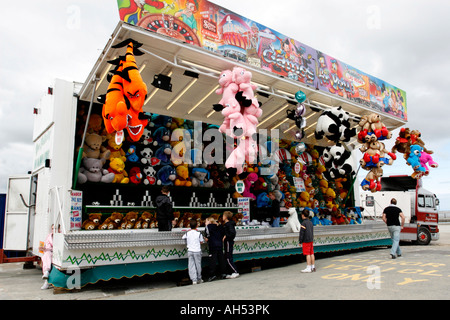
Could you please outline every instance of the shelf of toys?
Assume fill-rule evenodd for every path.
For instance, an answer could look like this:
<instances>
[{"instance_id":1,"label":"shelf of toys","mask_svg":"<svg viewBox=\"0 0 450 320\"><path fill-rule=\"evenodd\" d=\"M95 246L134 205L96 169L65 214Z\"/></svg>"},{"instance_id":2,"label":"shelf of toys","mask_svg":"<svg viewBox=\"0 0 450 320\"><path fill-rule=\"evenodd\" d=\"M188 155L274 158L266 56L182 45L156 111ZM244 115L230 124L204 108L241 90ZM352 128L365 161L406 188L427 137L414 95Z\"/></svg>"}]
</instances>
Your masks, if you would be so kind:
<instances>
[{"instance_id":1,"label":"shelf of toys","mask_svg":"<svg viewBox=\"0 0 450 320\"><path fill-rule=\"evenodd\" d=\"M237 198L247 196L250 200L250 219L246 224L259 225L270 216L271 201L267 194L272 191L280 202L281 211L285 212L292 207L298 208L309 207L314 213L313 221L317 225L358 223L359 220L348 215L346 203L352 203L352 198L347 195L353 178L325 179L326 170L323 155L325 148L304 145L303 143L285 140L277 141L278 149L275 155L278 161L274 175L261 175L262 164L245 165L242 173L238 175L235 170L226 169L224 164L198 165L175 164L169 154L183 141L170 141L175 130L183 130L183 134L190 133L194 126L193 121L153 114L148 114L150 120L140 140L135 142L129 139L126 133L123 143L117 146L114 135L106 134L101 116L101 105L94 105L88 126L81 169L79 171L77 189L83 192L83 229L107 229L155 227L155 211L153 201L160 192L162 185L171 185L170 195L174 203L178 226L185 224L186 219L194 217L203 225L205 218L212 214L220 215L226 210L233 209L238 211ZM76 145L81 144L81 134L84 129L84 104L80 102L77 128ZM240 179L246 187L241 194L236 191L235 185ZM113 212L120 222L107 225ZM218 130L217 127L202 123L203 130ZM242 225L242 215L236 214L237 225ZM154 222L146 224L136 223L144 219ZM129 222L132 217L136 221L134 225ZM208 145L203 141L204 148Z\"/></svg>"}]
</instances>

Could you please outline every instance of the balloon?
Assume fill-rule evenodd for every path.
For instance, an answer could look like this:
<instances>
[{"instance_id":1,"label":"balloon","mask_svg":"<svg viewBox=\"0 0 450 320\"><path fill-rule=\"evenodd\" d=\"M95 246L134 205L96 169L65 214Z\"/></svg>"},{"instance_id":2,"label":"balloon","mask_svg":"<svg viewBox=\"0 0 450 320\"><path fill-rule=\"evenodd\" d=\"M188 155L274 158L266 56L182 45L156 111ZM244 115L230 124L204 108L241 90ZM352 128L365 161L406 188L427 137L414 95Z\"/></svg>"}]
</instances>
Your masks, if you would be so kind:
<instances>
[{"instance_id":1,"label":"balloon","mask_svg":"<svg viewBox=\"0 0 450 320\"><path fill-rule=\"evenodd\" d=\"M300 91L298 91L295 95L296 101L297 99L298 103L300 103L304 102L306 100L306 96L304 92Z\"/></svg>"},{"instance_id":2,"label":"balloon","mask_svg":"<svg viewBox=\"0 0 450 320\"><path fill-rule=\"evenodd\" d=\"M296 146L296 148L295 149L298 155L301 155L305 150L306 152L306 147L305 143L301 142Z\"/></svg>"}]
</instances>

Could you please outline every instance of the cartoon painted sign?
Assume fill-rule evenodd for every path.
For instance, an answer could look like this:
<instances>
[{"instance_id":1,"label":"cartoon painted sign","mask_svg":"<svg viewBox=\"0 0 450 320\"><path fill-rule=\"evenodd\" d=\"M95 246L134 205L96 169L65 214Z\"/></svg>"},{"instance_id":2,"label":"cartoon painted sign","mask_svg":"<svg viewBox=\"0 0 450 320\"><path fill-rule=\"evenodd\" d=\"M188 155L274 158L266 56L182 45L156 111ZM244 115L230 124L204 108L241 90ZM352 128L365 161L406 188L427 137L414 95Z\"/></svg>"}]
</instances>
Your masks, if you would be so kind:
<instances>
[{"instance_id":1,"label":"cartoon painted sign","mask_svg":"<svg viewBox=\"0 0 450 320\"><path fill-rule=\"evenodd\" d=\"M167 0L163 1L141 0L118 0L120 19L127 23L139 26L160 34L165 35L228 57L314 87L321 91L338 96L371 108L379 112L385 112L407 121L406 93L400 89L350 66L332 57L249 19L245 18L206 0Z\"/></svg>"}]
</instances>

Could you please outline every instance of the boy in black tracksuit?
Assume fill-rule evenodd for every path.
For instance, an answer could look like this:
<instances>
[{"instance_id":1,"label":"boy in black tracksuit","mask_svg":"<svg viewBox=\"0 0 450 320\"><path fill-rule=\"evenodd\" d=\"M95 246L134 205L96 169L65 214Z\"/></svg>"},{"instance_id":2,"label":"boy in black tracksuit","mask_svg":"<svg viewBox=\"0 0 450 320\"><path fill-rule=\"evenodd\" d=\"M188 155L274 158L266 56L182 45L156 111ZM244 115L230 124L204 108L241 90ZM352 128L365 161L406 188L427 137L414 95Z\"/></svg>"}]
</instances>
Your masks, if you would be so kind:
<instances>
[{"instance_id":1,"label":"boy in black tracksuit","mask_svg":"<svg viewBox=\"0 0 450 320\"><path fill-rule=\"evenodd\" d=\"M225 270L225 264L223 252L223 245L222 240L224 236L224 231L222 226L217 224L217 221L212 217L208 217L205 222L205 238L208 243L210 263L209 268L210 272L210 276L207 281L212 281L216 279L216 266L218 263L222 277L226 277Z\"/></svg>"},{"instance_id":2,"label":"boy in black tracksuit","mask_svg":"<svg viewBox=\"0 0 450 320\"><path fill-rule=\"evenodd\" d=\"M233 261L233 251L234 239L236 235L235 222L231 220L233 213L229 211L225 211L223 215L224 227L224 232L225 234L223 238L224 252L226 263L231 271L231 275L227 275L226 278L229 279L238 278L239 274L235 265Z\"/></svg>"}]
</instances>

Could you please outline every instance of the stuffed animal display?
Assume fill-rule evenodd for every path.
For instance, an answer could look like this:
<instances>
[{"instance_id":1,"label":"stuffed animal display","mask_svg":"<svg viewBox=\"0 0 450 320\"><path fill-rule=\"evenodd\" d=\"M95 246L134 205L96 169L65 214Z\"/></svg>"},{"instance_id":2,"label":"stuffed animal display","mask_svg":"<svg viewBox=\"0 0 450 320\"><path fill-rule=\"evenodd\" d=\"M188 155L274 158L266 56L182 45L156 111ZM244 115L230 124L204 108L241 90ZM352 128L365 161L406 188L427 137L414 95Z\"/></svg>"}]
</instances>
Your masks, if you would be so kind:
<instances>
[{"instance_id":1,"label":"stuffed animal display","mask_svg":"<svg viewBox=\"0 0 450 320\"><path fill-rule=\"evenodd\" d=\"M219 77L219 82L220 88L215 92L222 97L218 104L214 105L214 110L220 111L224 117L223 124L219 127L219 131L233 138L238 140L237 146L232 151L225 164L226 168L236 168L238 174L243 173L243 166L245 162L251 163L255 162L258 149L257 144L254 140L259 119L263 113L259 103L254 95L255 85L251 83L252 73L240 67L234 67L233 70L224 70Z\"/></svg>"},{"instance_id":2,"label":"stuffed animal display","mask_svg":"<svg viewBox=\"0 0 450 320\"><path fill-rule=\"evenodd\" d=\"M411 130L408 128L400 128L399 134L391 151L393 153L398 152L402 153L407 165L411 166L413 169L412 177L419 180L421 177L429 175L430 171L428 165L432 168L438 168L438 163L434 161L431 155L434 151L426 149L424 141L421 138L421 133L417 130Z\"/></svg>"},{"instance_id":3,"label":"stuffed animal display","mask_svg":"<svg viewBox=\"0 0 450 320\"><path fill-rule=\"evenodd\" d=\"M380 115L374 113L362 116L358 125L360 128L357 138L362 145L359 150L364 154L360 162L361 168L368 171L366 176L361 183L361 188L366 191L369 190L372 192L380 191L382 187L381 182L383 171L382 167L385 165L392 165L396 157L395 153L386 150L385 145L382 141L391 138L392 134L381 121Z\"/></svg>"},{"instance_id":4,"label":"stuffed animal display","mask_svg":"<svg viewBox=\"0 0 450 320\"><path fill-rule=\"evenodd\" d=\"M130 211L125 214L118 212L114 212L110 214L94 213L88 214L88 216L85 220L82 225L82 229L87 230L106 230L129 229L142 229L157 228L156 212L151 212L145 211L141 213L134 211Z\"/></svg>"},{"instance_id":5,"label":"stuffed animal display","mask_svg":"<svg viewBox=\"0 0 450 320\"><path fill-rule=\"evenodd\" d=\"M89 171L90 158L86 156L80 174L86 175L93 171L98 176L77 180L81 190L88 190L92 184L98 184L99 192L104 184L117 184L117 190L126 190L130 193L142 194L143 189L153 196L164 185L170 185L174 188L186 188L181 192L186 194L210 192L211 188L225 189L231 198L248 197L253 208L266 208L272 206L272 193L285 209L304 207L310 208L314 212L316 224L325 225L331 223L332 214L341 213L345 216L345 203L352 179L353 169L345 148L338 144L329 148L309 146L302 142L285 140L269 141L262 147L267 148L267 155L260 154L253 134L249 136L243 135L235 141L235 146L229 145L226 135L216 126L201 123L201 137L211 130L215 134L214 139L202 139L200 145L195 138L194 121L147 113L146 117L149 121L140 140L135 142L125 130L124 140L118 142L114 133L109 133L104 122L92 132L96 142L94 158L96 165ZM113 204L114 208L124 213L122 217L108 220L90 228L112 229L147 228L156 224L148 214L139 214L137 218L128 219L125 225L120 224L126 215L120 207L124 204ZM238 80L239 88L234 97L241 109L254 107L255 99L248 87ZM244 124L252 123L259 112L249 109L241 114ZM182 214L178 219L178 224L188 228L189 216ZM235 185L240 179L246 186L240 194L235 190ZM103 106L97 105L91 112L99 117L102 113ZM223 162L213 162L205 161L208 155ZM219 142L227 152L220 153L216 147ZM206 204L197 202L190 205L195 208ZM295 122L303 127L303 119L296 118ZM303 116L303 110L296 110L295 116ZM141 206L153 207L152 200ZM85 123L79 121L77 128L84 128ZM105 212L102 217L108 217L111 213ZM256 114L255 118L249 116L248 112ZM243 78L248 77L244 71ZM243 131L248 132L247 125ZM233 205L227 201L226 206ZM236 216L237 221L243 220ZM82 137L76 137L80 142ZM230 122L234 121L232 116Z\"/></svg>"}]
</instances>

